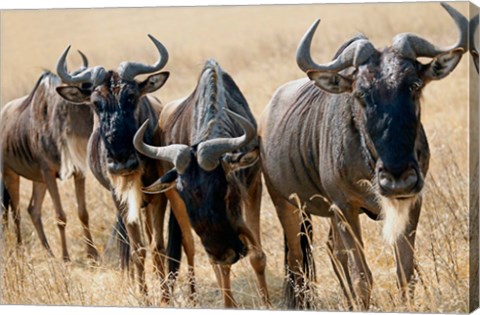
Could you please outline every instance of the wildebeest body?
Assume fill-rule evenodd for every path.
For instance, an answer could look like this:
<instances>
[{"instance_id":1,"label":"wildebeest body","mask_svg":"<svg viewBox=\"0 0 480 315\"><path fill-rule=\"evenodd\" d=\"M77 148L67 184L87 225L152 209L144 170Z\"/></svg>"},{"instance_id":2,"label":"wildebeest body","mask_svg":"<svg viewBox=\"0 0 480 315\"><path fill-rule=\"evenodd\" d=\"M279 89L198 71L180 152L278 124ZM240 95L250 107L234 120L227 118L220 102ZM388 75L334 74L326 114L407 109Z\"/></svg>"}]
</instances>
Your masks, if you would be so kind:
<instances>
[{"instance_id":1,"label":"wildebeest body","mask_svg":"<svg viewBox=\"0 0 480 315\"><path fill-rule=\"evenodd\" d=\"M165 162L160 162L161 168L166 170L174 163L174 168L152 186L144 189L152 193L165 191L170 201L184 207L188 217L177 218L183 234L189 231L191 225L199 237L214 267L220 285L224 291L224 300L227 307L236 304L230 292L230 266L247 253L247 248L251 248L250 260L256 271L264 301L268 303L268 296L265 280L265 256L261 248L259 229L259 217L261 188L259 163L255 163L258 155L258 143L255 132L256 124L247 102L230 76L212 59L205 64L195 89L187 98L172 102L166 106L160 117L159 125L163 132L164 147L156 148L142 144L143 126L137 133L135 143L137 149L142 153Z\"/></svg>"},{"instance_id":2,"label":"wildebeest body","mask_svg":"<svg viewBox=\"0 0 480 315\"><path fill-rule=\"evenodd\" d=\"M383 235L395 248L398 283L405 297L413 286L415 237L422 201L421 191L428 168L430 153L422 125L420 100L423 88L431 81L443 79L455 68L468 47L468 20L447 4L442 3L457 25L460 35L456 44L441 49L415 34L403 33L395 36L392 45L379 51L364 35L357 35L342 45L332 60L324 64L315 64L310 53L311 42L319 20L306 32L297 49L297 64L312 82L299 80L288 83L278 89L263 114L260 126L261 159L266 185L271 196L286 236L287 254L286 261L287 269L286 296L289 307L304 307L304 295L295 293L297 286L303 286L300 262L304 261L306 250L301 244L299 234L305 217L298 215L297 206L311 214L330 217L331 225L328 247L334 270L351 307L368 308L372 284L372 274L365 259L359 214L364 213L374 219L384 219ZM424 64L418 61L419 56L431 58L430 63Z\"/></svg>"},{"instance_id":3,"label":"wildebeest body","mask_svg":"<svg viewBox=\"0 0 480 315\"><path fill-rule=\"evenodd\" d=\"M19 175L33 181L33 191L28 210L41 241L51 255L53 255L46 238L41 220L41 207L46 190L48 189L53 201L62 242L62 255L65 260L69 260L65 236L66 217L62 208L55 178L66 179L73 175L75 179L75 189L78 205L79 216L83 225L89 257L98 258L89 230L88 215L86 208L85 197L86 146L92 129L93 119L90 109L84 106L74 106L57 94L55 88L61 84L61 79L49 72L44 72L38 80L32 92L28 95L10 102L2 109L2 124L1 128L2 140L3 180L8 191L11 196L11 206L16 227L17 239L21 243L19 203ZM3 217L8 220L7 210Z\"/></svg>"},{"instance_id":4,"label":"wildebeest body","mask_svg":"<svg viewBox=\"0 0 480 315\"><path fill-rule=\"evenodd\" d=\"M47 71L41 77L30 95L7 104L3 110L2 134L4 138L3 147L3 161L19 175L33 181L42 181L41 169L46 167L55 169L57 177L63 179L68 178L73 172L78 171L82 172L86 171L86 144L92 130L93 118L90 108L86 106L74 106L56 94L55 87L61 84L60 79Z\"/></svg>"},{"instance_id":5,"label":"wildebeest body","mask_svg":"<svg viewBox=\"0 0 480 315\"><path fill-rule=\"evenodd\" d=\"M141 224L141 208L145 209L145 227L149 243L153 250L152 254L156 273L160 278L164 277L164 261L163 221L167 202L163 195L144 195L141 190L141 186L149 184L158 177L156 162L136 153L133 143L133 137L140 123L147 119L151 120L147 132L147 141L154 145L159 145L160 135L156 124L162 107L157 98L147 96L162 87L169 77L169 72L158 72L168 63L168 53L165 47L151 35L149 35L159 54L157 61L152 65L137 62L125 61L119 64L117 70L107 70L101 66L89 68L77 74L69 74L66 67L66 59L70 46L65 50L57 63L57 71L62 80L69 85L57 88L57 92L63 97L71 102L80 103L88 102L94 113L94 121L93 132L88 144L88 159L90 168L101 184L111 192L117 208L120 222L124 222L130 245L130 253L138 275L138 285L145 298L149 294L145 280L145 266L146 248L143 244ZM135 77L142 74L150 74L144 81L137 81ZM77 86L78 83L88 84L91 88L85 89ZM123 265L129 262L127 255L122 258ZM162 287L167 291L167 282L162 280ZM127 254L126 248L121 248L123 254Z\"/></svg>"}]
</instances>

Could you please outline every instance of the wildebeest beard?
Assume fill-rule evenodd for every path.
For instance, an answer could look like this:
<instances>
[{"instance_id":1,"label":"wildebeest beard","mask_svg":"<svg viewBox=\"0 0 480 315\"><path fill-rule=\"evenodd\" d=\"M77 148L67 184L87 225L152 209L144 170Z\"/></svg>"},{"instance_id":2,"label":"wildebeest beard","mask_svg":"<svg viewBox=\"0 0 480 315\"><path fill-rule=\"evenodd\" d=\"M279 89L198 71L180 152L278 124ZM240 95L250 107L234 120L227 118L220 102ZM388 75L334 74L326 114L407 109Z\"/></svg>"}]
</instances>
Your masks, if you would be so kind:
<instances>
[{"instance_id":1,"label":"wildebeest beard","mask_svg":"<svg viewBox=\"0 0 480 315\"><path fill-rule=\"evenodd\" d=\"M225 256L233 251L236 255L235 259L227 262L232 264L247 254L247 248L240 239L238 230L236 227L237 220L242 220L241 214L242 204L242 191L235 175L231 174L226 175L221 165L212 171L208 172L200 168L194 158L185 172L179 179L177 186L179 192L186 205L188 215L193 228L200 238L208 254L215 262L220 263L224 262Z\"/></svg>"},{"instance_id":2,"label":"wildebeest beard","mask_svg":"<svg viewBox=\"0 0 480 315\"><path fill-rule=\"evenodd\" d=\"M127 214L127 221L132 222L137 221L139 215L139 211L142 205L143 201L143 195L141 190L142 184L142 179L141 181L142 173L138 170L126 176L113 175L107 172L116 197L121 204L126 206Z\"/></svg>"}]
</instances>

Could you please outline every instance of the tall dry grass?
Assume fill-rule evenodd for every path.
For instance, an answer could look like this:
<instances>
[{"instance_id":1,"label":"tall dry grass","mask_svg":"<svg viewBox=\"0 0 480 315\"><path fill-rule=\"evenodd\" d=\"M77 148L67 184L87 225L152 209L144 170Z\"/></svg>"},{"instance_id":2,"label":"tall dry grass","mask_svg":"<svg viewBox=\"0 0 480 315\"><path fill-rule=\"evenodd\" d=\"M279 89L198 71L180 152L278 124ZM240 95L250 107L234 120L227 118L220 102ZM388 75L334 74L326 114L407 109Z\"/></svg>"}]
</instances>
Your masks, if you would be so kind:
<instances>
[{"instance_id":1,"label":"tall dry grass","mask_svg":"<svg viewBox=\"0 0 480 315\"><path fill-rule=\"evenodd\" d=\"M379 48L388 45L395 34L408 31L419 33L438 45L448 45L456 39L456 32L451 21L438 3L402 4L304 5L279 6L80 10L14 11L1 13L1 105L28 92L44 68L53 70L56 60L68 43L87 53L92 65L100 64L113 69L123 60L154 61L157 53L145 34L153 34L167 46L171 56L167 69L172 72L169 81L156 95L165 102L184 96L192 90L205 60L214 57L234 78L249 102L257 119L276 88L285 82L305 76L295 65L294 55L299 39L315 18L322 18L312 49L314 58L319 61L327 61L343 42L358 32L364 32ZM381 240L381 224L362 217L367 260L374 275L371 311L460 312L467 312L468 302L468 58L463 58L456 70L444 80L432 83L425 89L422 105L422 117L432 152L430 172L426 179L425 200L420 220L417 241L418 281L414 305L403 306L395 281L395 268L392 249ZM17 248L11 226L3 231L1 253L0 304L143 306L144 302L127 274L107 260L93 266L86 260L81 227L76 216L76 204L71 181L61 183L62 202L67 214L67 238L72 262L64 265L59 258L48 258L39 241L26 211L31 189L30 183L22 179L21 194L23 248ZM316 260L318 281L314 283L313 308L320 310L344 310L343 295L330 263L326 245L328 220L313 217L314 229L313 252ZM261 218L262 240L267 257L267 276L273 307L282 308L283 256L283 238L280 225L268 195L264 192ZM193 307L220 308L223 304L210 264L197 239L196 271L199 303L195 306L189 301L186 266L184 261L171 307ZM104 251L115 216L115 211L109 194L89 175L87 179L87 200L93 237L100 252ZM233 266L232 283L234 295L242 308L264 308L256 291L255 279L247 258ZM60 257L60 247L51 200L47 196L43 209L43 218L47 236L55 254ZM147 261L147 277L153 306L159 306L160 287L152 272L152 263ZM69 63L71 68L79 64L79 57L71 54ZM467 3L455 3L455 7L467 15Z\"/></svg>"}]
</instances>

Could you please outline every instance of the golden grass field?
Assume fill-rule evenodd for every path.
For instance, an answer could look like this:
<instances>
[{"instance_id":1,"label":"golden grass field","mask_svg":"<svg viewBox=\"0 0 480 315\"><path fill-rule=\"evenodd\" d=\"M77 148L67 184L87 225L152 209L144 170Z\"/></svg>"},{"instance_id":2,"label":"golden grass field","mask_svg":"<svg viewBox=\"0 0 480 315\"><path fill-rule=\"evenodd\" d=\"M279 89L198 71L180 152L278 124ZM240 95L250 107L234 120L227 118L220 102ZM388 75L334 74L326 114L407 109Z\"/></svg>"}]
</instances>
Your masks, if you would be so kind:
<instances>
[{"instance_id":1,"label":"golden grass field","mask_svg":"<svg viewBox=\"0 0 480 315\"><path fill-rule=\"evenodd\" d=\"M232 75L247 99L257 119L277 87L284 83L304 76L295 63L295 49L304 32L317 17L322 19L312 47L313 57L320 62L327 62L343 42L358 32L364 32L378 48L389 45L394 35L401 32L414 32L422 35L438 45L449 45L456 41L457 33L453 22L438 3L386 4L246 6L234 7L107 9L6 11L1 13L1 104L28 93L44 68L54 70L56 60L68 44L86 53L92 65L101 65L115 69L122 60L152 62L157 59L156 51L146 34L152 34L169 49L170 60L166 68L171 74L169 82L155 94L165 103L184 96L191 92L206 59L214 58ZM381 224L362 216L366 255L374 278L371 311L450 312L467 312L469 280L468 185L468 94L470 57L465 55L455 71L444 80L432 83L425 88L422 104L422 119L430 143L431 157L430 172L426 179L425 200L417 237L417 261L421 272L413 305L405 306L401 301L395 280L395 267L392 249L381 238ZM136 287L113 263L105 260L94 267L86 260L81 228L77 214L72 181L68 180L60 184L63 205L67 214L67 239L72 262L66 265L59 258L49 259L39 241L26 210L32 185L23 179L21 186L22 229L24 248L17 250L12 225L2 233L0 304L94 305L101 306L144 306ZM330 263L326 247L328 220L314 217L314 249L318 281L315 285L314 310L345 310L343 295ZM271 201L265 189L262 204L262 240L267 257L267 279L274 309L282 308L283 256L283 235ZM184 260L171 307L222 308L223 301L205 253L197 238L196 275L199 304L193 305L189 302L186 269ZM99 250L103 251L109 237L116 212L109 194L89 173L87 180L87 200L93 237ZM263 308L255 286L255 278L247 258L232 267L232 288L241 308ZM43 219L47 236L55 254L60 257L60 242L49 195L43 205ZM147 276L153 306L159 306L160 288L153 275L150 258L148 259ZM79 65L80 59L76 53L70 53L70 70ZM468 17L468 2L452 4Z\"/></svg>"}]
</instances>

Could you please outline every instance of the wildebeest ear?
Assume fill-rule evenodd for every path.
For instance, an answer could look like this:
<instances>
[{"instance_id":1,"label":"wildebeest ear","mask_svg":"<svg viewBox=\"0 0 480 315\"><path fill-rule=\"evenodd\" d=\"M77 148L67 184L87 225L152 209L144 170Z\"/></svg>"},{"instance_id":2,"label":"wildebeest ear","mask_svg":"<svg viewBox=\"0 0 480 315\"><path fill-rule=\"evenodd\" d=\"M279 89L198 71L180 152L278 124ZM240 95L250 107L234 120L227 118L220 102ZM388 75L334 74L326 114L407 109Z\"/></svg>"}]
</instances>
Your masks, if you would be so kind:
<instances>
[{"instance_id":1,"label":"wildebeest ear","mask_svg":"<svg viewBox=\"0 0 480 315\"><path fill-rule=\"evenodd\" d=\"M169 72L159 72L161 73L154 74L149 76L149 77L139 84L139 86L141 94L144 94L151 93L157 90L163 86L166 82L169 76Z\"/></svg>"},{"instance_id":2,"label":"wildebeest ear","mask_svg":"<svg viewBox=\"0 0 480 315\"><path fill-rule=\"evenodd\" d=\"M321 71L311 70L307 72L308 77L320 88L325 91L330 93L337 94L347 92L352 92L352 80L348 78L337 73L332 73Z\"/></svg>"},{"instance_id":3,"label":"wildebeest ear","mask_svg":"<svg viewBox=\"0 0 480 315\"><path fill-rule=\"evenodd\" d=\"M458 48L453 50L446 53L441 54L437 56L427 65L425 67L422 74L423 77L428 80L437 80L442 79L452 72L460 61L462 56L464 52L463 48Z\"/></svg>"},{"instance_id":4,"label":"wildebeest ear","mask_svg":"<svg viewBox=\"0 0 480 315\"><path fill-rule=\"evenodd\" d=\"M91 91L86 89L82 89L78 87L74 86L60 86L56 88L57 93L62 97L68 101L75 103L84 103L88 101L90 97L91 93Z\"/></svg>"},{"instance_id":5,"label":"wildebeest ear","mask_svg":"<svg viewBox=\"0 0 480 315\"><path fill-rule=\"evenodd\" d=\"M178 174L176 170L172 169L152 184L148 186L141 189L143 193L150 194L155 194L162 193L171 189L175 187Z\"/></svg>"},{"instance_id":6,"label":"wildebeest ear","mask_svg":"<svg viewBox=\"0 0 480 315\"><path fill-rule=\"evenodd\" d=\"M224 167L228 167L228 171L235 171L240 169L249 167L255 164L258 160L259 156L259 152L258 148L253 150L245 153L226 153L222 160Z\"/></svg>"}]
</instances>

